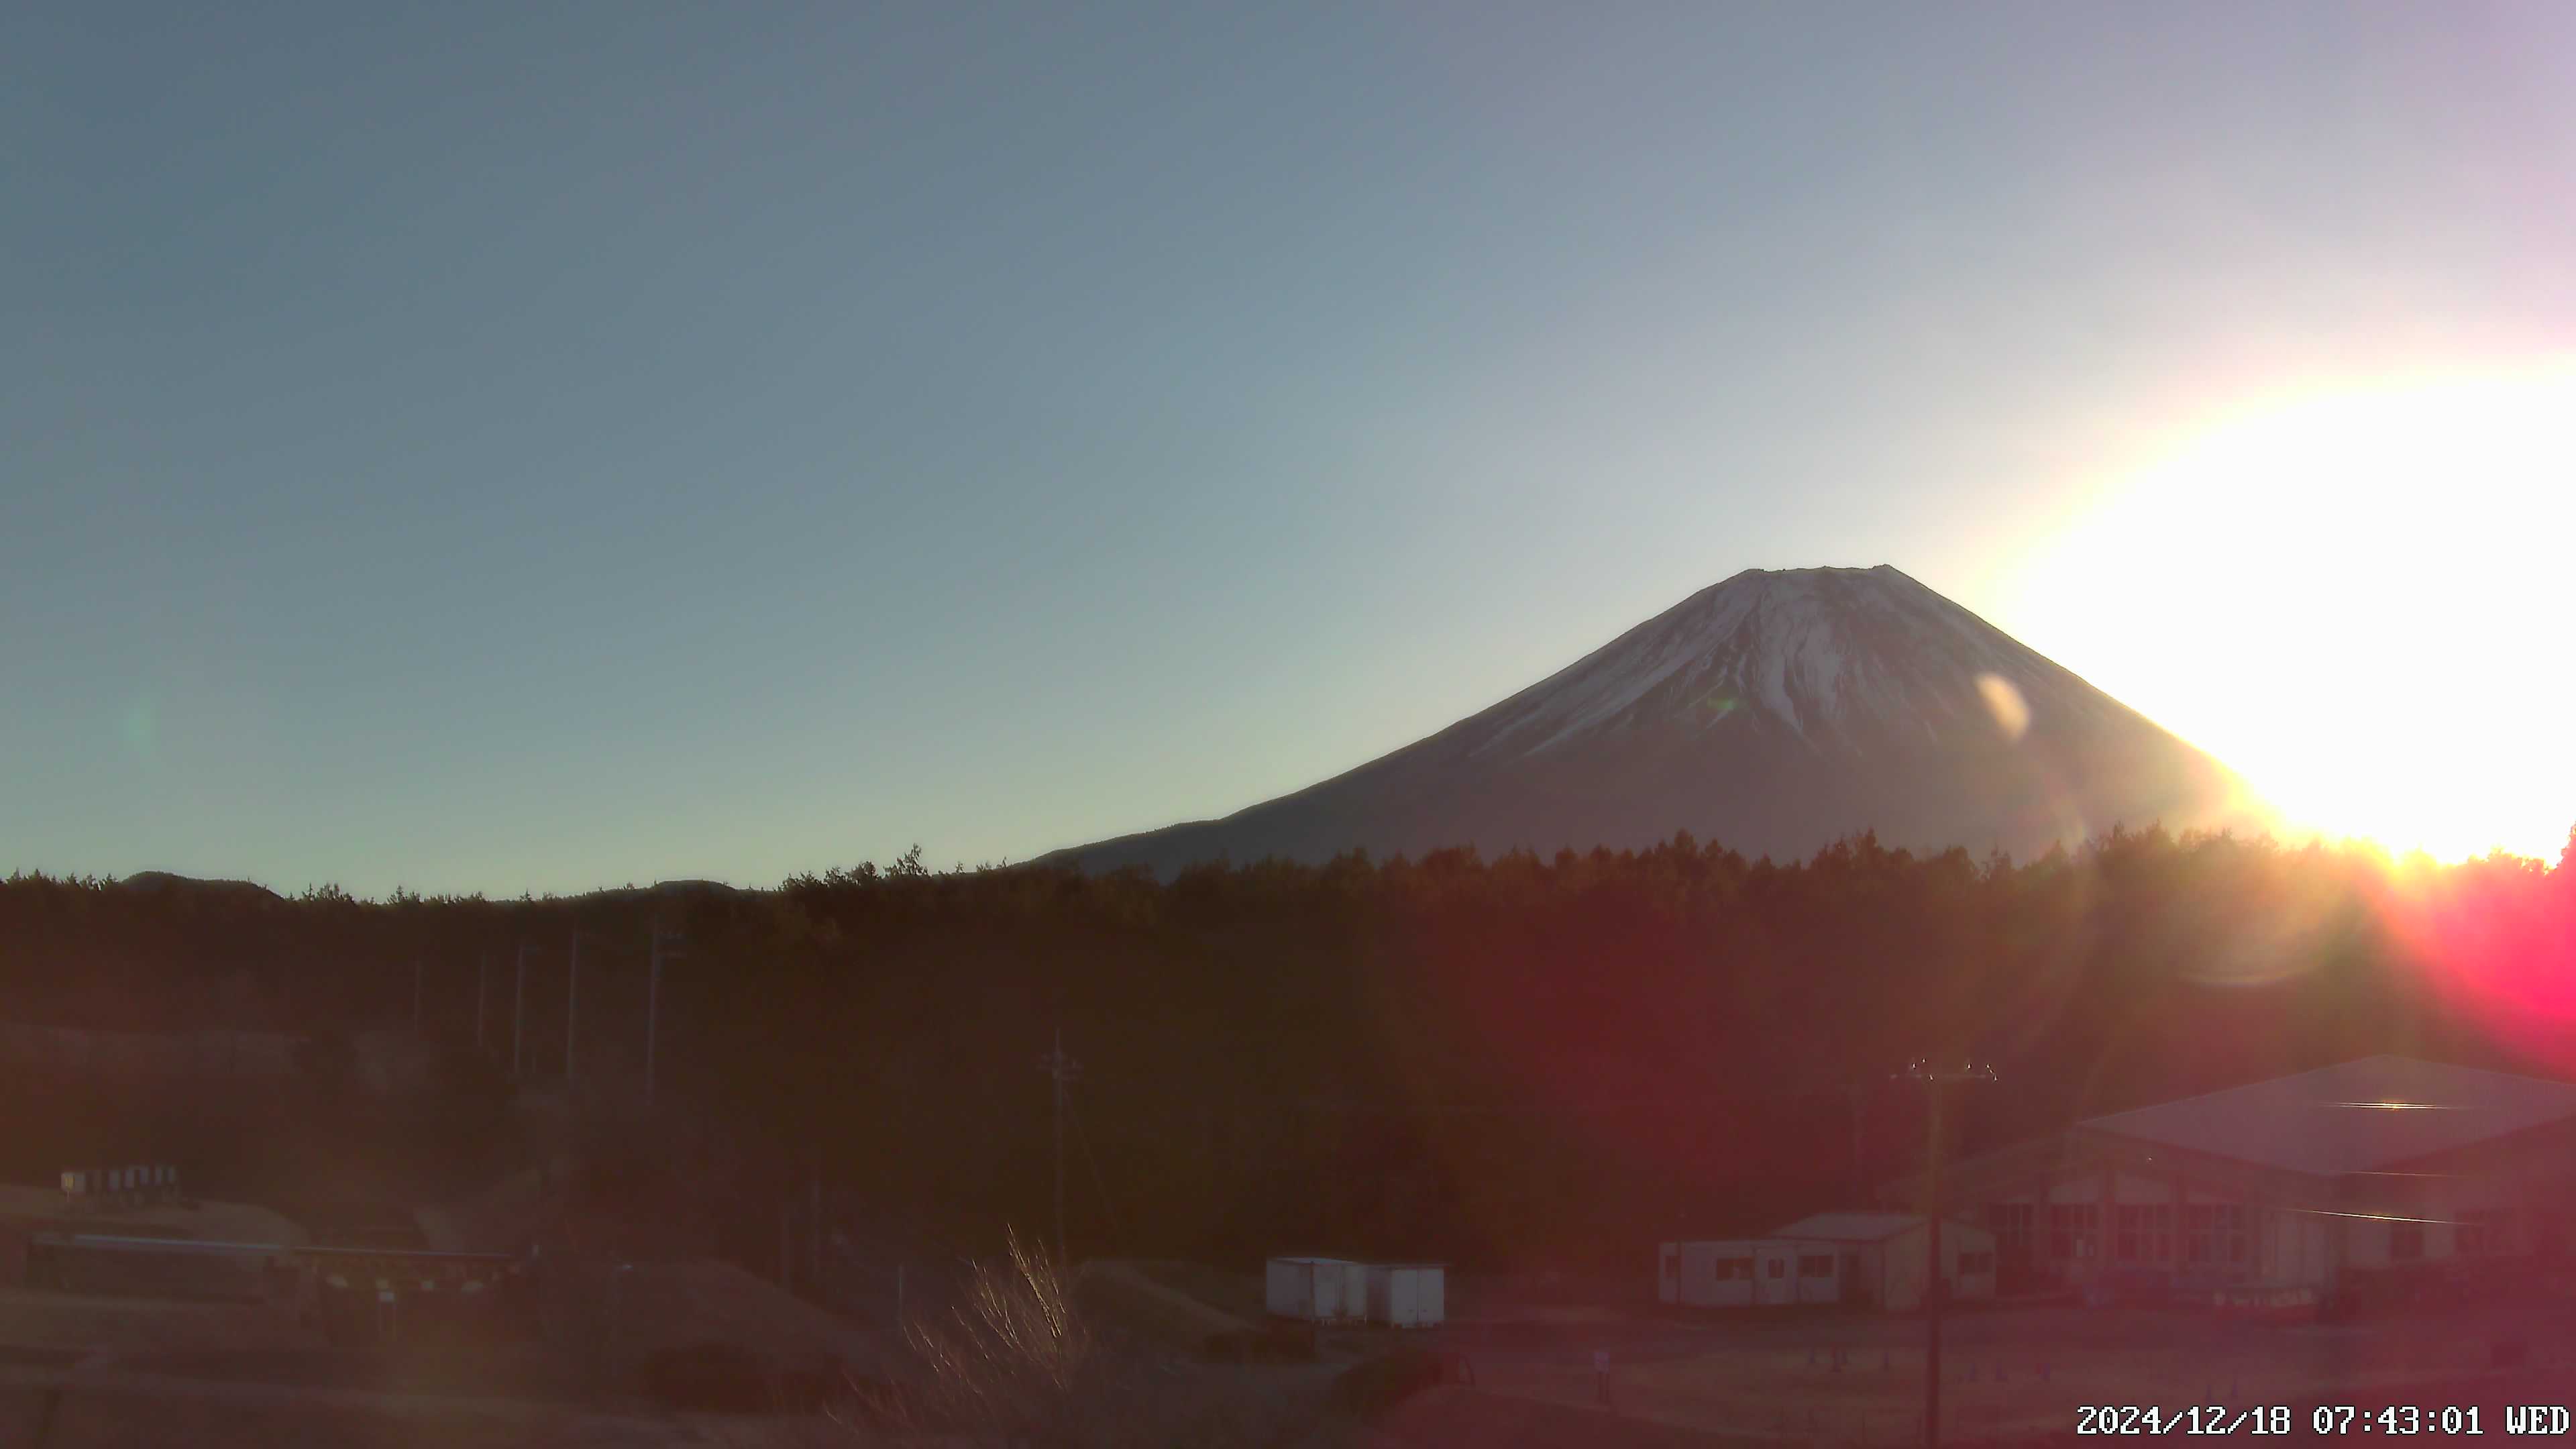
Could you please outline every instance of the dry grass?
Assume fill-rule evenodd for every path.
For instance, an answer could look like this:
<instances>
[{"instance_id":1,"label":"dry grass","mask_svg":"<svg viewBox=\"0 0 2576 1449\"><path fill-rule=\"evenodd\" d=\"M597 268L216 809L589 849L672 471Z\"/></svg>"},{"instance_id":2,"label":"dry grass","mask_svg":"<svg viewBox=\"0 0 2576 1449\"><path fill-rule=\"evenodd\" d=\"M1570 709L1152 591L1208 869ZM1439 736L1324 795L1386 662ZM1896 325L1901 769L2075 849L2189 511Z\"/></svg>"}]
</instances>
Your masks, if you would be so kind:
<instances>
[{"instance_id":1,"label":"dry grass","mask_svg":"<svg viewBox=\"0 0 2576 1449\"><path fill-rule=\"evenodd\" d=\"M942 1317L905 1323L905 1341L921 1366L904 1401L871 1405L882 1416L928 1428L951 1428L1008 1438L1063 1438L1078 1413L1079 1393L1091 1378L1098 1342L1075 1309L1070 1283L1058 1264L1037 1255L1013 1232L1004 1261L978 1263L971 1268L961 1301Z\"/></svg>"},{"instance_id":2,"label":"dry grass","mask_svg":"<svg viewBox=\"0 0 2576 1449\"><path fill-rule=\"evenodd\" d=\"M1075 1301L1070 1274L1013 1235L1005 1258L973 1265L961 1301L945 1315L905 1326L916 1372L904 1379L902 1397L879 1393L862 1406L862 1415L904 1434L947 1436L970 1445L1027 1444L1073 1449L1271 1449L1314 1444L1333 1435L1325 1410L1328 1374L1209 1369L1162 1355L1089 1322Z\"/></svg>"}]
</instances>

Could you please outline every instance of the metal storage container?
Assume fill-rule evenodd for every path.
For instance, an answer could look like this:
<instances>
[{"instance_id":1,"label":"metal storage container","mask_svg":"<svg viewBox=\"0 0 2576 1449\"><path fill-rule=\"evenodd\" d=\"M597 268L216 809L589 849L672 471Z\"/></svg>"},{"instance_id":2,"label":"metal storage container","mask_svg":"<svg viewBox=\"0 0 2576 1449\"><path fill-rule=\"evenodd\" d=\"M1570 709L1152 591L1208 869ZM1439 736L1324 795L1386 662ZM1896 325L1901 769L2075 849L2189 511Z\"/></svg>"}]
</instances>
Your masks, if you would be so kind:
<instances>
[{"instance_id":1,"label":"metal storage container","mask_svg":"<svg viewBox=\"0 0 2576 1449\"><path fill-rule=\"evenodd\" d=\"M1367 1319L1372 1322L1397 1327L1430 1327L1442 1324L1445 1313L1445 1265L1433 1263L1372 1264L1366 1269Z\"/></svg>"},{"instance_id":2,"label":"metal storage container","mask_svg":"<svg viewBox=\"0 0 2576 1449\"><path fill-rule=\"evenodd\" d=\"M1360 1320L1365 1316L1367 1303L1367 1275L1363 1265L1346 1260L1315 1257L1286 1257L1269 1259L1266 1278L1266 1309L1271 1315L1324 1323Z\"/></svg>"}]
</instances>

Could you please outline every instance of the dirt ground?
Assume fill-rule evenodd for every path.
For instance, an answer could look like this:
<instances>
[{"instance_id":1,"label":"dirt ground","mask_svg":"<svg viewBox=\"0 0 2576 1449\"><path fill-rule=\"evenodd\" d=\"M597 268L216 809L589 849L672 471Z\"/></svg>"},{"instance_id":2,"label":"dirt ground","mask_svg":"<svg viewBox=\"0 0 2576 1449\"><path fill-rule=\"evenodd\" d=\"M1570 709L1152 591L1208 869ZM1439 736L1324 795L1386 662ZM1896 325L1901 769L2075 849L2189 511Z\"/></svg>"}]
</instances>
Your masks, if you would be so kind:
<instances>
[{"instance_id":1,"label":"dirt ground","mask_svg":"<svg viewBox=\"0 0 2576 1449\"><path fill-rule=\"evenodd\" d=\"M1495 1401L1594 1410L1593 1350L1609 1349L1616 1419L1751 1440L1863 1445L1909 1444L1919 1433L1926 1361L1922 1320L1846 1313L1681 1315L1595 1283L1451 1275L1449 1324L1428 1333L1343 1326L1318 1338L1327 1356L1347 1360L1410 1345L1460 1353L1475 1372L1476 1393L1451 1393L1463 1407L1440 1417L1461 1422ZM2576 1303L2430 1309L2411 1316L2350 1325L2263 1325L2219 1320L2204 1311L2041 1307L1960 1311L1945 1321L1943 1368L1944 1426L1955 1439L2072 1435L2080 1405L2294 1405L2303 1424L2308 1406L2436 1384L2469 1395L2527 1380L2576 1382ZM1229 1310L1258 1302L1258 1278L1250 1273L1156 1265L1155 1280ZM2515 1368L2500 1368L2499 1349L2521 1355Z\"/></svg>"},{"instance_id":2,"label":"dirt ground","mask_svg":"<svg viewBox=\"0 0 2576 1449\"><path fill-rule=\"evenodd\" d=\"M114 1353L286 1348L311 1343L310 1333L297 1327L288 1313L258 1304L79 1296L0 1283L0 1344L15 1348Z\"/></svg>"},{"instance_id":3,"label":"dirt ground","mask_svg":"<svg viewBox=\"0 0 2576 1449\"><path fill-rule=\"evenodd\" d=\"M0 1380L0 1443L40 1445L45 1449L143 1449L182 1444L213 1449L415 1449L646 1449L710 1442L685 1423L586 1413L577 1409L436 1399L412 1400L194 1382L139 1379L40 1381Z\"/></svg>"},{"instance_id":4,"label":"dirt ground","mask_svg":"<svg viewBox=\"0 0 2576 1449\"><path fill-rule=\"evenodd\" d=\"M1957 1437L2071 1433L2082 1405L2306 1405L2339 1396L2370 1403L2378 1393L2434 1381L2474 1384L2496 1375L2498 1343L2520 1343L2523 1373L2576 1370L2576 1328L2563 1310L2468 1311L2369 1325L2256 1326L2223 1324L2199 1313L2049 1308L1966 1315L1946 1327L1943 1363L1944 1422ZM1705 1348L1631 1359L1614 1355L1613 1396L1621 1414L1681 1426L1859 1444L1904 1444L1918 1434L1926 1368L1920 1321L1820 1320L1793 1326L1710 1325ZM1487 1355L1477 1363L1478 1383L1488 1391L1560 1404L1590 1404L1596 1391L1587 1354L1561 1357Z\"/></svg>"},{"instance_id":5,"label":"dirt ground","mask_svg":"<svg viewBox=\"0 0 2576 1449\"><path fill-rule=\"evenodd\" d=\"M783 1364L826 1361L872 1364L892 1348L887 1336L865 1330L784 1292L777 1285L732 1265L710 1259L684 1262L636 1265L619 1291L615 1335L620 1357L636 1370L651 1353L715 1341L736 1345Z\"/></svg>"}]
</instances>

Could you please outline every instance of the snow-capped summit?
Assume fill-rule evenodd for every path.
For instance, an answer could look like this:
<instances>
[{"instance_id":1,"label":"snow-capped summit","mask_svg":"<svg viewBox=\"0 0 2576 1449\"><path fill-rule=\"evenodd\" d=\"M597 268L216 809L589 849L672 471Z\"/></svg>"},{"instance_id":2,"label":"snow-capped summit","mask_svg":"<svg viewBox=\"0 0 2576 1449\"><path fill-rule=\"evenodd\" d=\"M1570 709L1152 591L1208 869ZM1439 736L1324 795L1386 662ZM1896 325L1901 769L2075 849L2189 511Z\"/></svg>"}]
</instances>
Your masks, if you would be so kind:
<instances>
[{"instance_id":1,"label":"snow-capped summit","mask_svg":"<svg viewBox=\"0 0 2576 1449\"><path fill-rule=\"evenodd\" d=\"M1701 591L1544 680L1433 736L1331 780L1229 816L1060 852L1093 869L1143 863L1164 874L1198 859L1279 856L1316 861L1358 846L1379 855L1472 844L1485 851L1643 846L1684 829L1751 854L1802 855L1845 835L1872 828L1889 845L2037 853L2056 841L2072 845L2113 825L2253 825L2240 784L2216 762L1905 573L1887 567L1746 571Z\"/></svg>"},{"instance_id":2,"label":"snow-capped summit","mask_svg":"<svg viewBox=\"0 0 2576 1449\"><path fill-rule=\"evenodd\" d=\"M1490 721L1492 733L1477 750L1533 754L1568 748L1593 735L1674 722L1699 730L1743 729L1748 712L1823 746L1862 746L1873 729L1919 727L1932 732L1993 727L1995 680L2070 712L2097 712L2113 703L2064 670L1890 565L1867 569L1748 570L1702 591L1562 671L1469 721Z\"/></svg>"}]
</instances>

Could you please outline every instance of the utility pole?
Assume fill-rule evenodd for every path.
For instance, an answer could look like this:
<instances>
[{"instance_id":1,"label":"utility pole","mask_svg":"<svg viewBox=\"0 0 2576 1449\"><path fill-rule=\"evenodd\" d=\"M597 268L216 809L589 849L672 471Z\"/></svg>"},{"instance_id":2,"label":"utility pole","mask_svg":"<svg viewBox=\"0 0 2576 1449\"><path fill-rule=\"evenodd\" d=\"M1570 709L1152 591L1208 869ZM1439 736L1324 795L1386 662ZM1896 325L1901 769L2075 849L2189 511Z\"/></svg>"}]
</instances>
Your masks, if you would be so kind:
<instances>
[{"instance_id":1,"label":"utility pole","mask_svg":"<svg viewBox=\"0 0 2576 1449\"><path fill-rule=\"evenodd\" d=\"M656 925L650 928L650 961L647 1024L645 1100L648 1107L653 1103L655 1093L659 987L664 959L682 954L683 938Z\"/></svg>"},{"instance_id":2,"label":"utility pole","mask_svg":"<svg viewBox=\"0 0 2576 1449\"><path fill-rule=\"evenodd\" d=\"M1848 1085L1851 1109L1851 1142L1854 1200L1856 1207L1868 1203L1870 1186L1864 1166L1863 1139L1863 1113L1865 1082L1856 1080Z\"/></svg>"},{"instance_id":3,"label":"utility pole","mask_svg":"<svg viewBox=\"0 0 2576 1449\"><path fill-rule=\"evenodd\" d=\"M1039 1066L1051 1077L1053 1084L1055 1177L1054 1182L1054 1207L1056 1259L1060 1268L1070 1266L1066 1250L1065 1223L1065 1122L1068 1084L1080 1077L1081 1065L1064 1054L1060 1025L1056 1030L1054 1051L1040 1058Z\"/></svg>"},{"instance_id":4,"label":"utility pole","mask_svg":"<svg viewBox=\"0 0 2576 1449\"><path fill-rule=\"evenodd\" d=\"M516 984L514 998L513 1054L512 1079L519 1080L523 1072L524 1016L526 973L529 945L523 940L518 944Z\"/></svg>"},{"instance_id":5,"label":"utility pole","mask_svg":"<svg viewBox=\"0 0 2576 1449\"><path fill-rule=\"evenodd\" d=\"M578 997L578 981L582 933L577 929L570 934L566 1039L565 1050L565 1078L568 1086L575 1080Z\"/></svg>"},{"instance_id":6,"label":"utility pole","mask_svg":"<svg viewBox=\"0 0 2576 1449\"><path fill-rule=\"evenodd\" d=\"M1944 1138L1943 1088L1955 1082L1993 1082L1998 1079L1991 1066L1963 1062L1958 1068L1936 1068L1926 1059L1917 1059L1900 1078L1925 1086L1927 1094L1927 1151L1925 1213L1927 1227L1926 1356L1924 1449L1940 1449L1941 1311L1947 1288L1942 1257Z\"/></svg>"}]
</instances>

